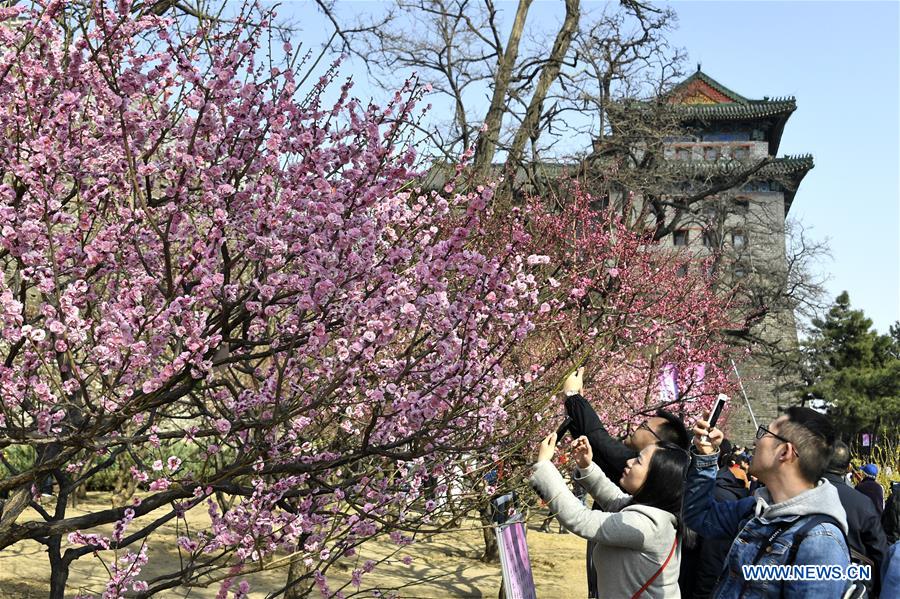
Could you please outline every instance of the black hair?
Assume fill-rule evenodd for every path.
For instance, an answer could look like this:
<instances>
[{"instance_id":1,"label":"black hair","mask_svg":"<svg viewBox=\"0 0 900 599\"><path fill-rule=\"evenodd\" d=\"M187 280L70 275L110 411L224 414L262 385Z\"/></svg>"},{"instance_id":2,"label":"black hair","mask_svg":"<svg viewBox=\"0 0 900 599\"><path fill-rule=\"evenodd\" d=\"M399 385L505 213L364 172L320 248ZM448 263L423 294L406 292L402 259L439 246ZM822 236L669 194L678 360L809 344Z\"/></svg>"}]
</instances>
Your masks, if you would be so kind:
<instances>
[{"instance_id":1,"label":"black hair","mask_svg":"<svg viewBox=\"0 0 900 599\"><path fill-rule=\"evenodd\" d=\"M793 406L787 409L786 413L788 420L780 424L778 434L789 440L795 447L799 460L800 473L807 482L816 483L821 478L829 464L835 439L834 429L829 419L824 415L810 408Z\"/></svg>"},{"instance_id":2,"label":"black hair","mask_svg":"<svg viewBox=\"0 0 900 599\"><path fill-rule=\"evenodd\" d=\"M676 532L680 537L683 532L683 520L682 516L683 498L687 469L690 463L690 456L688 452L676 444L668 441L661 441L656 443L657 450L653 453L647 469L647 476L644 483L633 496L630 504L637 504L651 506L669 512L676 516Z\"/></svg>"},{"instance_id":3,"label":"black hair","mask_svg":"<svg viewBox=\"0 0 900 599\"><path fill-rule=\"evenodd\" d=\"M685 450L688 450L690 443L690 437L686 428L681 419L677 416L663 409L658 409L655 416L665 419L665 423L661 424L656 432L662 441L667 441L676 445Z\"/></svg>"},{"instance_id":4,"label":"black hair","mask_svg":"<svg viewBox=\"0 0 900 599\"><path fill-rule=\"evenodd\" d=\"M848 445L842 441L838 440L834 442L832 456L829 462L827 469L828 472L840 474L845 474L847 471L851 461L850 451Z\"/></svg>"},{"instance_id":5,"label":"black hair","mask_svg":"<svg viewBox=\"0 0 900 599\"><path fill-rule=\"evenodd\" d=\"M720 470L731 466L733 462L731 462L733 451L733 443L728 439L726 438L722 440L719 449L719 456L717 460L717 465Z\"/></svg>"}]
</instances>

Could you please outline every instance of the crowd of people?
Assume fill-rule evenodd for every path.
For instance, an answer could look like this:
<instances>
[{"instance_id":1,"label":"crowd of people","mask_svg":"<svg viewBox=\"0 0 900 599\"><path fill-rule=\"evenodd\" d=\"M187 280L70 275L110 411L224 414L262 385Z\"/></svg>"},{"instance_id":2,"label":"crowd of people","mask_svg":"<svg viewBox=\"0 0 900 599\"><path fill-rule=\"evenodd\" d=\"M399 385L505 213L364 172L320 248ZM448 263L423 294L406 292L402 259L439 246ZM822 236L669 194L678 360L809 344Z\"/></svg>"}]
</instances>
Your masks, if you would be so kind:
<instances>
[{"instance_id":1,"label":"crowd of people","mask_svg":"<svg viewBox=\"0 0 900 599\"><path fill-rule=\"evenodd\" d=\"M752 456L746 448L734 447L719 429L700 419L690 433L678 416L660 409L623 440L612 437L582 393L583 369L579 369L564 381L566 414L572 419L568 431L574 440L565 450L576 464L571 478L574 488L586 491L594 500L591 508L575 495L552 460L557 451L556 432L541 441L530 482L564 528L586 539L587 597L727 599L788 598L900 597L900 482L895 483L886 504L876 464L867 464L856 472L860 478L854 489L848 476L853 472L849 447L838 439L826 415L808 408L794 407L758 430Z\"/></svg>"}]
</instances>

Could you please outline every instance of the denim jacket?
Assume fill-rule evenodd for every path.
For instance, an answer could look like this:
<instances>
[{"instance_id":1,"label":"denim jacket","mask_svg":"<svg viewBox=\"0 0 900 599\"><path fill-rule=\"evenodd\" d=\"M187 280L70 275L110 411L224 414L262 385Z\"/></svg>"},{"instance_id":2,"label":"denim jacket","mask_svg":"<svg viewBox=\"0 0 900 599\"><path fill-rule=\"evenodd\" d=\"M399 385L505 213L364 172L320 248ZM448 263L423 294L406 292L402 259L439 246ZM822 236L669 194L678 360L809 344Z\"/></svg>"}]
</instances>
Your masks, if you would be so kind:
<instances>
[{"instance_id":1,"label":"denim jacket","mask_svg":"<svg viewBox=\"0 0 900 599\"><path fill-rule=\"evenodd\" d=\"M713 596L717 599L745 599L813 597L819 599L839 599L849 584L843 580L789 581L745 581L742 565L753 564L760 547L765 547L770 536L784 523L794 523L776 538L770 551L763 554L756 563L760 565L786 564L794 535L809 515L822 514L832 517L842 526L843 532L831 523L820 523L810 530L798 550L794 565L836 565L846 569L849 563L849 553L844 537L847 531L846 516L836 490L824 479L814 488L786 501L773 504L767 489L759 489L754 495L737 501L719 502L714 499L717 454L706 456L694 454L687 479L684 508L685 524L705 538L734 539Z\"/></svg>"}]
</instances>

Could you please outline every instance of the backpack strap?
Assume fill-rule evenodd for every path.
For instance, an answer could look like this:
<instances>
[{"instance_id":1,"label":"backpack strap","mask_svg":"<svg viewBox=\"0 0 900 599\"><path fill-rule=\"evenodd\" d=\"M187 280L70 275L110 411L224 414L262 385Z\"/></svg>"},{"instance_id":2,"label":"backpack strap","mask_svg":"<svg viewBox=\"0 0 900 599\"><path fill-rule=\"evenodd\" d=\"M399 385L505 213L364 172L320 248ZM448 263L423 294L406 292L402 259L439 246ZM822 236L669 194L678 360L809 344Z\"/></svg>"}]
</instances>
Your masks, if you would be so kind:
<instances>
[{"instance_id":1,"label":"backpack strap","mask_svg":"<svg viewBox=\"0 0 900 599\"><path fill-rule=\"evenodd\" d=\"M844 533L842 528L835 518L824 514L814 514L806 519L803 525L797 530L788 554L788 558L787 565L793 565L796 559L797 554L802 543L808 535L812 528L820 524L829 523L833 524L841 534L849 551L849 544Z\"/></svg>"},{"instance_id":2,"label":"backpack strap","mask_svg":"<svg viewBox=\"0 0 900 599\"><path fill-rule=\"evenodd\" d=\"M819 524L830 523L834 525L841 533L849 552L849 544L842 528L835 518L824 514L814 514L807 518L803 525L798 529L793 538L791 546L789 550L786 565L792 565L794 564L801 545L812 529ZM780 595L782 598L785 593L785 581L782 581Z\"/></svg>"},{"instance_id":3,"label":"backpack strap","mask_svg":"<svg viewBox=\"0 0 900 599\"><path fill-rule=\"evenodd\" d=\"M814 514L807 518L797 530L796 534L793 536L785 565L793 565L800 547L811 529L822 523L831 523L835 525L844 537L846 545L846 536L839 524L833 517L822 514ZM756 554L752 563L757 564L764 554L770 551L776 539L796 524L796 520L779 523L774 530L760 547ZM748 584L746 580L742 583L742 594ZM784 596L784 581L781 583L781 596Z\"/></svg>"}]
</instances>

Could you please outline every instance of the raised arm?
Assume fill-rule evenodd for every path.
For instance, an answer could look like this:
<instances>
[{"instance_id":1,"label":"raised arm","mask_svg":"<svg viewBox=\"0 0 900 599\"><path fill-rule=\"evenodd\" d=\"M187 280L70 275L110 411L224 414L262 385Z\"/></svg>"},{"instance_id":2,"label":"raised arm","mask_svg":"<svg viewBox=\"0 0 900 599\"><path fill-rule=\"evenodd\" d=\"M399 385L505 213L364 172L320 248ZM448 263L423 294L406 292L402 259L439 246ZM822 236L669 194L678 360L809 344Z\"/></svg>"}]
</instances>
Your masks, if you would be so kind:
<instances>
[{"instance_id":1,"label":"raised arm","mask_svg":"<svg viewBox=\"0 0 900 599\"><path fill-rule=\"evenodd\" d=\"M715 539L733 539L739 532L741 522L750 511L755 503L755 498L751 496L737 501L717 502L714 496L717 471L718 447L723 437L722 432L715 428L710 430L707 422L700 420L695 427L694 449L685 488L684 513L685 524L703 537Z\"/></svg>"},{"instance_id":2,"label":"raised arm","mask_svg":"<svg viewBox=\"0 0 900 599\"><path fill-rule=\"evenodd\" d=\"M594 460L602 469L609 479L616 481L620 478L628 460L636 457L636 452L617 439L611 436L604 427L595 411L581 394L574 394L566 398L565 403L566 412L573 420L570 430L573 437L577 438L583 436L587 437L593 451Z\"/></svg>"},{"instance_id":3,"label":"raised arm","mask_svg":"<svg viewBox=\"0 0 900 599\"><path fill-rule=\"evenodd\" d=\"M537 493L547 502L551 512L556 514L559 520L568 530L581 537L606 545L615 546L638 550L643 548L648 538L647 529L655 524L650 518L638 512L631 511L610 513L605 511L588 509L578 500L567 486L562 476L550 461L539 461L534 466L530 481Z\"/></svg>"},{"instance_id":4,"label":"raised arm","mask_svg":"<svg viewBox=\"0 0 900 599\"><path fill-rule=\"evenodd\" d=\"M566 413L573 421L569 429L574 439L585 435L590 443L593 451L594 460L610 480L617 482L620 478L628 460L636 456L636 452L608 433L593 408L582 395L584 367L569 375L563 384L563 391L566 395L565 404Z\"/></svg>"},{"instance_id":5,"label":"raised arm","mask_svg":"<svg viewBox=\"0 0 900 599\"><path fill-rule=\"evenodd\" d=\"M572 444L573 457L578 467L574 476L574 480L593 497L596 504L602 509L608 511L615 511L630 500L631 496L621 490L615 483L611 481L602 470L592 459L592 448L586 436L581 436Z\"/></svg>"}]
</instances>

